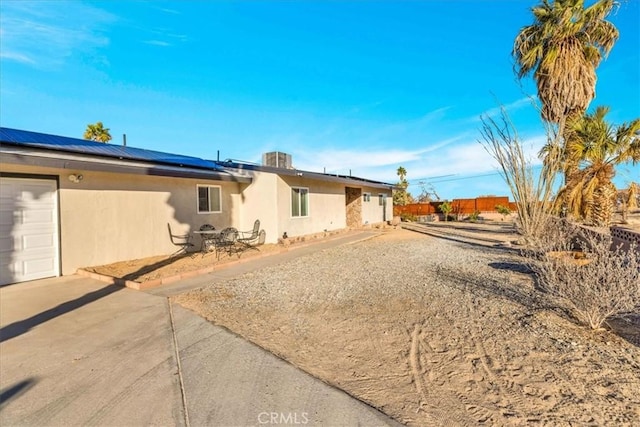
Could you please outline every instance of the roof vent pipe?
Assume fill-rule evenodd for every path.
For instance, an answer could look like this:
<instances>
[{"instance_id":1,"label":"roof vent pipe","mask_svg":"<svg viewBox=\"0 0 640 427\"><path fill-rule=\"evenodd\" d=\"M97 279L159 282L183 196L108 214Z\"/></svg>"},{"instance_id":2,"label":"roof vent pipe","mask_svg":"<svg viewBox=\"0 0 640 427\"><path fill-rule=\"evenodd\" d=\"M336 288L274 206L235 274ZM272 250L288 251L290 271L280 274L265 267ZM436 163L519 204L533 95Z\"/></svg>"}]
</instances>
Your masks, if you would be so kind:
<instances>
[{"instance_id":1,"label":"roof vent pipe","mask_svg":"<svg viewBox=\"0 0 640 427\"><path fill-rule=\"evenodd\" d=\"M126 135L127 134L123 134L123 146L127 147L125 146L127 146Z\"/></svg>"}]
</instances>

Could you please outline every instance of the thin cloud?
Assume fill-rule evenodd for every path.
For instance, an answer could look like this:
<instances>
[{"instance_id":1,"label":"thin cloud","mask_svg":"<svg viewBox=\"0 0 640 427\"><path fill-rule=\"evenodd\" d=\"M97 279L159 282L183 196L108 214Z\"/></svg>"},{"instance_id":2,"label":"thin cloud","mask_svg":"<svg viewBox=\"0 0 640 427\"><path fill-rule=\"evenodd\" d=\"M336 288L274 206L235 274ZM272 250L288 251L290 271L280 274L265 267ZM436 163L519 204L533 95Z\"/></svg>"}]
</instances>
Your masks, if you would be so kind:
<instances>
[{"instance_id":1,"label":"thin cloud","mask_svg":"<svg viewBox=\"0 0 640 427\"><path fill-rule=\"evenodd\" d=\"M349 170L376 171L373 175L385 176L389 173L379 173L384 170L395 172L399 165L408 164L418 164L428 162L432 154L460 140L459 136L436 142L423 148L410 150L396 149L383 149L363 151L358 149L327 149L311 153L299 150L292 152L294 166L300 169L314 171L325 171L329 173L344 173Z\"/></svg>"},{"instance_id":2,"label":"thin cloud","mask_svg":"<svg viewBox=\"0 0 640 427\"><path fill-rule=\"evenodd\" d=\"M480 122L482 116L489 117L494 117L500 114L503 108L506 112L511 113L520 109L528 105L533 107L535 104L535 99L527 96L523 98L519 99L508 104L496 107L486 110L479 114L475 116L468 118L468 122L476 123Z\"/></svg>"},{"instance_id":3,"label":"thin cloud","mask_svg":"<svg viewBox=\"0 0 640 427\"><path fill-rule=\"evenodd\" d=\"M31 58L23 54L9 51L4 51L4 50L0 52L0 58L3 58L9 60L23 63L33 65L35 64L35 61Z\"/></svg>"},{"instance_id":4,"label":"thin cloud","mask_svg":"<svg viewBox=\"0 0 640 427\"><path fill-rule=\"evenodd\" d=\"M139 30L145 31L154 35L154 37L158 36L159 37L172 39L179 42L184 42L188 41L188 36L185 34L177 33L167 28L146 29L142 27L138 27Z\"/></svg>"},{"instance_id":5,"label":"thin cloud","mask_svg":"<svg viewBox=\"0 0 640 427\"><path fill-rule=\"evenodd\" d=\"M164 47L168 47L173 46L172 44L164 41L156 40L146 40L148 41L143 41L143 43L156 46Z\"/></svg>"},{"instance_id":6,"label":"thin cloud","mask_svg":"<svg viewBox=\"0 0 640 427\"><path fill-rule=\"evenodd\" d=\"M165 8L158 8L159 11L169 14L175 15L179 15L182 13L178 11L173 9Z\"/></svg>"},{"instance_id":7,"label":"thin cloud","mask_svg":"<svg viewBox=\"0 0 640 427\"><path fill-rule=\"evenodd\" d=\"M494 158L476 141L469 140L456 144L462 138L453 137L418 150L389 150L363 151L354 149L348 150L324 150L316 152L311 155L307 152L297 151L292 153L294 166L300 169L320 172L346 174L350 172L355 176L361 176L385 182L397 182L397 168L402 165L408 172L408 179L415 184L418 180L428 182L430 177L442 176L467 177L476 175L495 174L497 179L498 165ZM537 154L547 140L545 135L536 135L524 140L522 144L526 156L533 167L542 164Z\"/></svg>"},{"instance_id":8,"label":"thin cloud","mask_svg":"<svg viewBox=\"0 0 640 427\"><path fill-rule=\"evenodd\" d=\"M422 116L419 120L421 122L430 122L436 119L440 119L444 118L445 114L444 113L453 107L449 106L445 106L447 107L442 107L429 112Z\"/></svg>"},{"instance_id":9,"label":"thin cloud","mask_svg":"<svg viewBox=\"0 0 640 427\"><path fill-rule=\"evenodd\" d=\"M361 150L325 150L320 152L310 153L307 151L293 153L293 162L296 167L300 169L314 171L322 171L326 170L329 173L339 173L345 170L352 169L378 167L392 165L399 163L414 161L420 159L420 152L415 151L395 150L386 150L375 152L368 151L365 156Z\"/></svg>"},{"instance_id":10,"label":"thin cloud","mask_svg":"<svg viewBox=\"0 0 640 427\"><path fill-rule=\"evenodd\" d=\"M59 66L70 56L78 52L89 52L109 44L109 39L104 33L104 26L117 21L115 16L98 8L79 2L33 2L26 1L22 2L3 2L3 12L0 16L0 24L2 31L4 59L45 68Z\"/></svg>"},{"instance_id":11,"label":"thin cloud","mask_svg":"<svg viewBox=\"0 0 640 427\"><path fill-rule=\"evenodd\" d=\"M507 111L514 111L519 109L526 105L530 105L535 101L529 97L525 97L505 105L501 107L497 107L487 110L481 114L491 116L501 113L503 107Z\"/></svg>"}]
</instances>

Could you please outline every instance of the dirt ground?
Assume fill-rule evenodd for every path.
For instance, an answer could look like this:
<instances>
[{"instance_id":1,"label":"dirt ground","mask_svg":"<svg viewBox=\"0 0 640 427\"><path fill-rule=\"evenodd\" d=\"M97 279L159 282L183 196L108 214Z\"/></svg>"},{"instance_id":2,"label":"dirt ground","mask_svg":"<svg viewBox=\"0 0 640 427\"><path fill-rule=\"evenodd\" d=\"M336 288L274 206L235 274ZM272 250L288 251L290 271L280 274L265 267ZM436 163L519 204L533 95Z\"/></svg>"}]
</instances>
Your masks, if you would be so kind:
<instances>
[{"instance_id":1,"label":"dirt ground","mask_svg":"<svg viewBox=\"0 0 640 427\"><path fill-rule=\"evenodd\" d=\"M212 265L224 265L237 260L241 257L246 260L259 256L269 255L289 248L294 249L298 246L323 240L321 236L316 236L308 241L297 242L293 240L288 248L280 244L267 244L250 250L244 251L240 255L222 253L219 259L214 251L206 253L195 252L178 256L161 256L130 260L105 265L85 267L84 270L112 277L121 278L141 283L157 279L175 276L182 273L204 269ZM481 239L485 238L504 241L505 242L518 240L518 236L512 231L512 221L489 221L485 224L465 222L432 223L432 225L461 230L453 232L460 236L465 236L465 232L471 232L473 236ZM640 210L629 216L630 222L624 226L634 230L640 230ZM345 232L339 232L326 237L331 238ZM608 233L607 229L599 231Z\"/></svg>"},{"instance_id":2,"label":"dirt ground","mask_svg":"<svg viewBox=\"0 0 640 427\"><path fill-rule=\"evenodd\" d=\"M491 281L482 272L494 255L503 266L512 262L510 255L487 254L487 250L461 245L403 230L387 233L351 248L326 251L297 264L240 278L174 297L174 301L227 328L319 378L368 403L407 425L640 425L640 340L625 339L609 331L592 332L575 324L564 315L538 302L531 277L516 269L495 269ZM318 268L319 263L365 264L368 271L352 278L348 272ZM425 261L423 271L421 257L414 254L423 248L456 250L456 257ZM367 260L388 256L395 253L391 261L403 259L420 266L416 269L386 265L378 267ZM338 281L356 281L369 276L369 285L342 288ZM393 276L390 286L375 279L386 270ZM477 274L460 272L467 256ZM309 268L309 272L296 273L295 268ZM626 324L637 333L638 324ZM330 288L323 294L322 286Z\"/></svg>"},{"instance_id":3,"label":"dirt ground","mask_svg":"<svg viewBox=\"0 0 640 427\"><path fill-rule=\"evenodd\" d=\"M407 425L640 425L640 318L610 323L617 330L593 332L575 324L572 319L538 299L531 276L517 268L487 269L486 265L516 266L511 254L496 252L500 243L518 239L507 224L454 224L436 227L442 238L401 230L382 232L379 237L350 247L321 252L299 262L248 275L174 297L174 301L231 330L315 376L368 403ZM90 268L91 271L141 282L238 260L236 255L223 254L219 261L214 252L177 257L155 257ZM240 255L247 260L283 250L280 245L266 245ZM356 273L350 273L351 266L359 266Z\"/></svg>"},{"instance_id":4,"label":"dirt ground","mask_svg":"<svg viewBox=\"0 0 640 427\"><path fill-rule=\"evenodd\" d=\"M112 277L121 278L141 283L157 279L175 276L182 273L204 269L212 265L221 266L236 261L241 258L245 260L278 252L284 249L281 245L273 244L267 244L236 254L221 253L219 260L214 250L206 253L197 252L175 256L159 256L125 261L99 266L86 267L84 270Z\"/></svg>"}]
</instances>

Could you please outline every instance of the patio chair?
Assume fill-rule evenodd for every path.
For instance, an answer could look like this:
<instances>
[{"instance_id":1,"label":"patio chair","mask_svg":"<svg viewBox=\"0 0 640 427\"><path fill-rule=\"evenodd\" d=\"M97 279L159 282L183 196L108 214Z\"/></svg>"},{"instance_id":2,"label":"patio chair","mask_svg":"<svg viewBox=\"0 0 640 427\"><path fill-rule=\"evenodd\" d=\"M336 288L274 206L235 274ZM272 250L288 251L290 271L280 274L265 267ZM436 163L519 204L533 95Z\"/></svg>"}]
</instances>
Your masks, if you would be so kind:
<instances>
[{"instance_id":1,"label":"patio chair","mask_svg":"<svg viewBox=\"0 0 640 427\"><path fill-rule=\"evenodd\" d=\"M211 247L215 247L215 241L219 236L212 234L211 235L201 234L201 252L208 252ZM215 227L210 224L204 224L198 229L201 231L214 231Z\"/></svg>"},{"instance_id":2,"label":"patio chair","mask_svg":"<svg viewBox=\"0 0 640 427\"><path fill-rule=\"evenodd\" d=\"M229 227L222 230L219 236L215 241L216 254L218 261L220 258L220 252L226 251L230 257L233 252L238 253L237 248L238 230L232 227Z\"/></svg>"},{"instance_id":3,"label":"patio chair","mask_svg":"<svg viewBox=\"0 0 640 427\"><path fill-rule=\"evenodd\" d=\"M169 223L167 223L170 239L172 244L178 247L178 250L170 255L173 257L178 255L184 252L185 254L188 253L189 249L195 246L191 242L191 235L187 234L177 235L173 233L171 227Z\"/></svg>"},{"instance_id":4,"label":"patio chair","mask_svg":"<svg viewBox=\"0 0 640 427\"><path fill-rule=\"evenodd\" d=\"M260 230L260 220L256 220L252 230L244 232L239 232L239 236L237 240L239 244L243 246L243 248L251 248L259 244L260 236L261 231L263 235L263 239L262 243L264 243L265 232Z\"/></svg>"}]
</instances>

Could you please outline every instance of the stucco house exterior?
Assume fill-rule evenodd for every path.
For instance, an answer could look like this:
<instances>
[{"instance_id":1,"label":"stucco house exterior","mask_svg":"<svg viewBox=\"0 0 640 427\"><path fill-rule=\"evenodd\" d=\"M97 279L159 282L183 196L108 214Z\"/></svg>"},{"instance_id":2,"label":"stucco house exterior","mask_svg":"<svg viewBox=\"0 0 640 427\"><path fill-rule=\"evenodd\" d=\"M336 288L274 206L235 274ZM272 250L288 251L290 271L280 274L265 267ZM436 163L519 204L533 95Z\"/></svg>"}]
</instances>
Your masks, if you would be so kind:
<instances>
[{"instance_id":1,"label":"stucco house exterior","mask_svg":"<svg viewBox=\"0 0 640 427\"><path fill-rule=\"evenodd\" d=\"M289 165L257 165L231 161L220 162L193 157L0 127L0 285L75 273L78 268L171 253L176 250L169 238L167 224L177 233L190 233L206 223L222 228L230 226L249 231L256 219L260 220L268 243L275 243L285 232L292 237L381 223L392 218L392 184L354 177L297 170Z\"/></svg>"}]
</instances>

